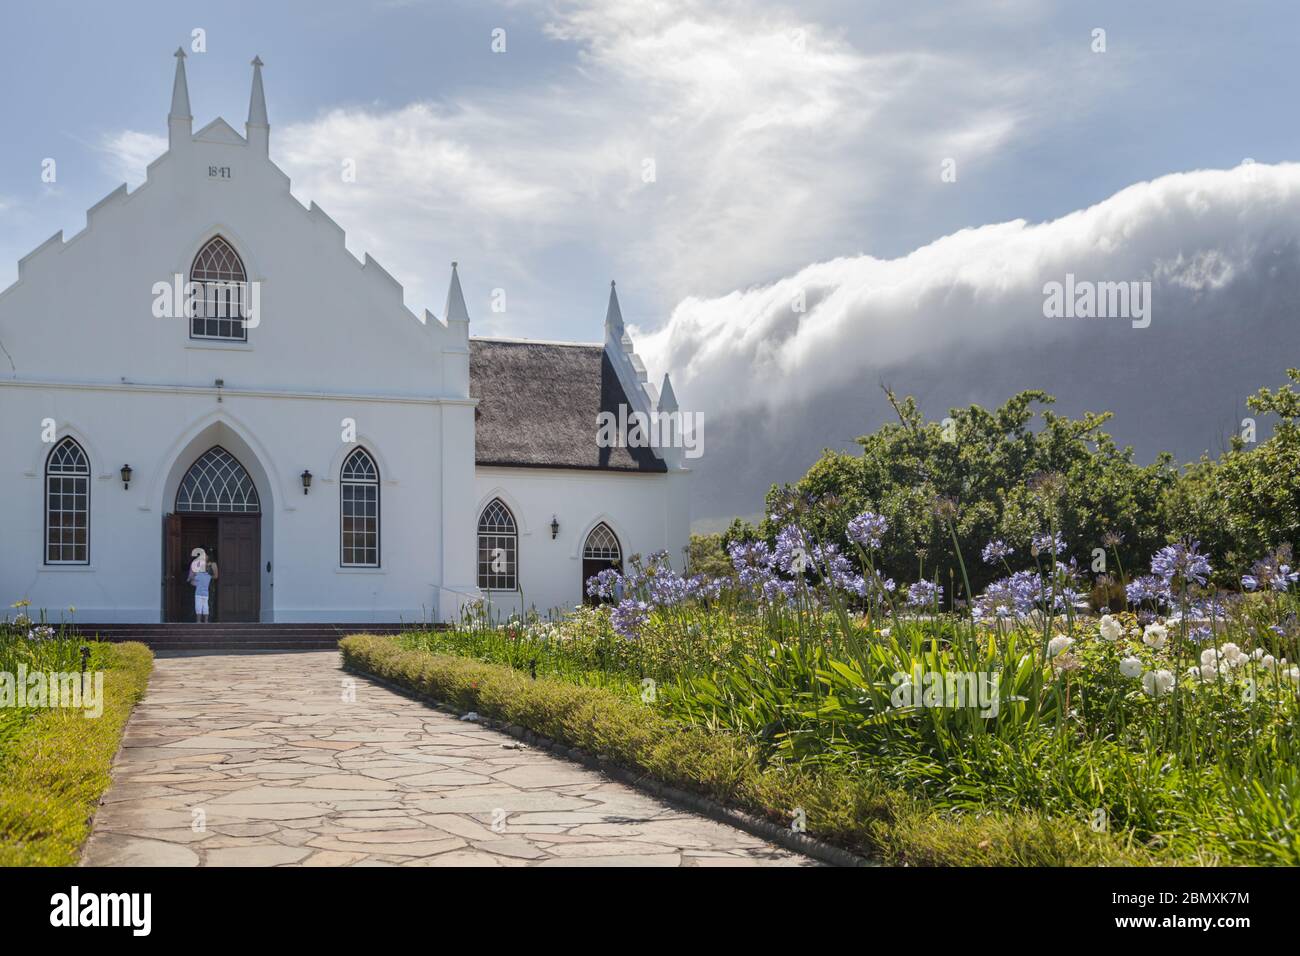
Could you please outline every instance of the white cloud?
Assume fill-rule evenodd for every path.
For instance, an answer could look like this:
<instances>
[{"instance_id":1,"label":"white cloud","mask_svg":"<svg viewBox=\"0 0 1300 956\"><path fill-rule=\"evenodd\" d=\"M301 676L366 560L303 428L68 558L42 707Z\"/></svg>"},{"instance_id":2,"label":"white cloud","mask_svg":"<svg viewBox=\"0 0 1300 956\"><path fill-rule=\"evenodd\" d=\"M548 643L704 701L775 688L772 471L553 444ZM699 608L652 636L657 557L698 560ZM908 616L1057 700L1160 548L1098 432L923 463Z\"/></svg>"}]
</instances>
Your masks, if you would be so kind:
<instances>
[{"instance_id":1,"label":"white cloud","mask_svg":"<svg viewBox=\"0 0 1300 956\"><path fill-rule=\"evenodd\" d=\"M1096 205L1041 225L1015 221L962 230L894 260L860 256L812 264L779 281L713 298L688 298L676 308L666 326L652 333L633 330L639 351L653 370L671 369L678 398L690 410L730 414L748 409L770 412L835 392L854 380L874 381L884 370L929 365L981 352L994 357L1001 349L1030 340L1053 341L1078 334L1078 320L1048 319L1043 316L1044 282L1063 281L1067 273L1093 281L1152 280L1154 287L1153 323L1167 330L1183 321L1171 300L1221 291L1260 259L1300 240L1300 164L1282 164L1170 175L1132 186ZM1152 341L1125 321L1094 320L1098 353L1113 349L1141 350ZM802 291L807 301L807 312L797 314L791 305Z\"/></svg>"},{"instance_id":2,"label":"white cloud","mask_svg":"<svg viewBox=\"0 0 1300 956\"><path fill-rule=\"evenodd\" d=\"M100 144L101 151L106 154L111 174L133 189L144 182L148 165L166 151L168 145L166 136L127 130L104 136Z\"/></svg>"}]
</instances>

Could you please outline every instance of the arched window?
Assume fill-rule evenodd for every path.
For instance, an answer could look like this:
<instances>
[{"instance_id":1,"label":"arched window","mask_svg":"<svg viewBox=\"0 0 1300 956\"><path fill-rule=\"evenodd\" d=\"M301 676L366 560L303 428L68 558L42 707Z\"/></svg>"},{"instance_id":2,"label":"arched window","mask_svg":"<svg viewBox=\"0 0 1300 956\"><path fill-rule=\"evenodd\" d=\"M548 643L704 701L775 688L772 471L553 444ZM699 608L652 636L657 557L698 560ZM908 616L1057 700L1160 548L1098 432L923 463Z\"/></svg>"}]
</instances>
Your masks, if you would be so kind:
<instances>
[{"instance_id":1,"label":"arched window","mask_svg":"<svg viewBox=\"0 0 1300 956\"><path fill-rule=\"evenodd\" d=\"M585 543L583 556L584 560L597 560L615 563L621 563L621 550L617 538L607 524L601 522L590 532Z\"/></svg>"},{"instance_id":2,"label":"arched window","mask_svg":"<svg viewBox=\"0 0 1300 956\"><path fill-rule=\"evenodd\" d=\"M230 243L221 236L215 236L206 243L196 256L191 269L190 281L201 287L190 320L192 338L246 341L248 310L251 305L246 272L242 261Z\"/></svg>"},{"instance_id":3,"label":"arched window","mask_svg":"<svg viewBox=\"0 0 1300 956\"><path fill-rule=\"evenodd\" d=\"M349 454L343 464L340 475L341 501L341 564L345 567L380 567L379 535L380 528L379 473L372 456L363 448L357 448Z\"/></svg>"},{"instance_id":4,"label":"arched window","mask_svg":"<svg viewBox=\"0 0 1300 956\"><path fill-rule=\"evenodd\" d=\"M70 437L65 437L51 450L46 463L46 564L89 564L88 535L90 469L87 456L79 444Z\"/></svg>"},{"instance_id":5,"label":"arched window","mask_svg":"<svg viewBox=\"0 0 1300 956\"><path fill-rule=\"evenodd\" d=\"M179 513L260 513L260 500L250 475L236 458L220 446L214 446L198 458L183 478L177 493L175 510Z\"/></svg>"},{"instance_id":6,"label":"arched window","mask_svg":"<svg viewBox=\"0 0 1300 956\"><path fill-rule=\"evenodd\" d=\"M507 506L499 498L495 498L483 509L478 522L478 587L485 590L513 591L518 589L517 570L518 548L518 534L515 519Z\"/></svg>"},{"instance_id":7,"label":"arched window","mask_svg":"<svg viewBox=\"0 0 1300 956\"><path fill-rule=\"evenodd\" d=\"M622 565L621 550L617 537L606 523L600 522L589 533L583 547L582 560L582 595L585 602L591 604L599 603L599 599L587 593L586 586L588 581L602 571L609 569L621 570Z\"/></svg>"}]
</instances>

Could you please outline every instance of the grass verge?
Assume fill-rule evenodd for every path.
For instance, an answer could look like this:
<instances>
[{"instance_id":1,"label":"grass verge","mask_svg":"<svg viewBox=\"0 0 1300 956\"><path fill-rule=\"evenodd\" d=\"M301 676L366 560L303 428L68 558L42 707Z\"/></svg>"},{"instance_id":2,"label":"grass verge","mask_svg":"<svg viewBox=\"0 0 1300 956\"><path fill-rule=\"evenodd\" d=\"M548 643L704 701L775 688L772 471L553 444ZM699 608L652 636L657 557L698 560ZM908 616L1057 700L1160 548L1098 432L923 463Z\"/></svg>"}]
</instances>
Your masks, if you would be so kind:
<instances>
[{"instance_id":1,"label":"grass verge","mask_svg":"<svg viewBox=\"0 0 1300 956\"><path fill-rule=\"evenodd\" d=\"M67 866L76 864L98 802L110 782L110 769L130 713L144 693L153 663L153 655L145 645L135 642L122 644L92 643L91 670L104 670L104 706L102 716L88 720L80 710L46 709L25 722L0 750L0 866Z\"/></svg>"},{"instance_id":2,"label":"grass verge","mask_svg":"<svg viewBox=\"0 0 1300 956\"><path fill-rule=\"evenodd\" d=\"M1032 813L955 814L937 810L869 776L775 764L762 766L757 750L737 736L675 723L642 704L606 690L545 678L534 679L524 672L467 658L401 648L394 638L365 634L346 637L340 644L345 667L384 679L423 697L516 725L671 785L786 825L802 810L807 833L887 864L1039 866L1151 864L1156 861L1148 851L1109 834L1094 832L1082 821L1055 819Z\"/></svg>"}]
</instances>

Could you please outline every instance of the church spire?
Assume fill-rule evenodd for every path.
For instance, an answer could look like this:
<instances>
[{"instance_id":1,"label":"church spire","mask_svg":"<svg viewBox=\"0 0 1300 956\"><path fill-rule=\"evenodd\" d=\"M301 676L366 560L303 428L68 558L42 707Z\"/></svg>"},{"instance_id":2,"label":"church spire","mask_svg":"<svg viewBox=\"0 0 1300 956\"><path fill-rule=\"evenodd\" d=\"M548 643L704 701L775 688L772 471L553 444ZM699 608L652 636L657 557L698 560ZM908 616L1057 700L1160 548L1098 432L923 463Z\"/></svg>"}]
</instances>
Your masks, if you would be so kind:
<instances>
[{"instance_id":1,"label":"church spire","mask_svg":"<svg viewBox=\"0 0 1300 956\"><path fill-rule=\"evenodd\" d=\"M457 261L452 261L452 273L445 310L445 319L446 323L457 322L469 323L469 317L457 270Z\"/></svg>"},{"instance_id":2,"label":"church spire","mask_svg":"<svg viewBox=\"0 0 1300 956\"><path fill-rule=\"evenodd\" d=\"M188 139L192 133L192 117L189 99L187 80L184 63L186 56L183 48L178 48L175 54L176 62L171 104L168 116L169 148L174 148L180 143Z\"/></svg>"},{"instance_id":3,"label":"church spire","mask_svg":"<svg viewBox=\"0 0 1300 956\"><path fill-rule=\"evenodd\" d=\"M616 291L615 282L611 279L610 286L610 294L605 323L608 336L615 342L620 342L624 334L624 324Z\"/></svg>"},{"instance_id":4,"label":"church spire","mask_svg":"<svg viewBox=\"0 0 1300 956\"><path fill-rule=\"evenodd\" d=\"M262 153L266 154L269 148L269 125L261 70L263 65L259 55L250 62L253 67L253 76L248 117L246 125L246 134L249 144L259 148Z\"/></svg>"},{"instance_id":5,"label":"church spire","mask_svg":"<svg viewBox=\"0 0 1300 956\"><path fill-rule=\"evenodd\" d=\"M679 406L672 387L669 374L665 372L659 398L657 411L674 412L679 411Z\"/></svg>"}]
</instances>

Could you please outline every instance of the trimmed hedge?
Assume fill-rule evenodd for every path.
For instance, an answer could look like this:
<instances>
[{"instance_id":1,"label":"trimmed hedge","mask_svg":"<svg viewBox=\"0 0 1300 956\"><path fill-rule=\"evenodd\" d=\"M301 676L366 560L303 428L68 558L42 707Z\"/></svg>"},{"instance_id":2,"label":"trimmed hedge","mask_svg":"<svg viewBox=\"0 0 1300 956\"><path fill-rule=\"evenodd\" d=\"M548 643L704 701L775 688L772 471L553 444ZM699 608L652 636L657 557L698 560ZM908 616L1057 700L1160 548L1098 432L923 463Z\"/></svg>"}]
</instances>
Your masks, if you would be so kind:
<instances>
[{"instance_id":1,"label":"trimmed hedge","mask_svg":"<svg viewBox=\"0 0 1300 956\"><path fill-rule=\"evenodd\" d=\"M761 766L757 749L739 737L675 723L640 703L602 689L547 678L533 679L521 671L468 658L404 649L392 636L351 635L339 643L346 668L374 675L425 698L532 730L537 734L648 775L660 782L787 825L796 809L805 811L808 833L884 863L918 865L1136 865L1154 862L1147 852L1108 834L1094 833L1081 821L1050 819L1035 813L971 815L940 813L871 777L782 765Z\"/></svg>"},{"instance_id":2,"label":"trimmed hedge","mask_svg":"<svg viewBox=\"0 0 1300 956\"><path fill-rule=\"evenodd\" d=\"M154 658L147 646L135 642L121 644L92 643L91 669L104 671L104 708L101 717L88 720L81 711L52 709L40 712L25 723L0 751L0 866L75 866L100 799L110 782L110 768L119 747L127 719L146 689Z\"/></svg>"}]
</instances>

